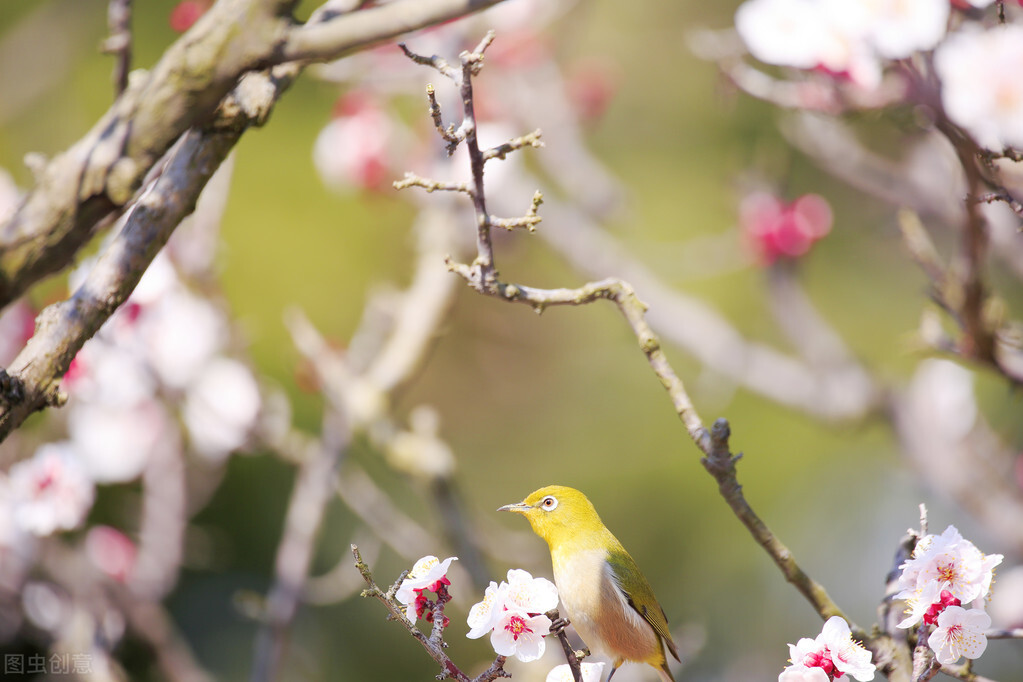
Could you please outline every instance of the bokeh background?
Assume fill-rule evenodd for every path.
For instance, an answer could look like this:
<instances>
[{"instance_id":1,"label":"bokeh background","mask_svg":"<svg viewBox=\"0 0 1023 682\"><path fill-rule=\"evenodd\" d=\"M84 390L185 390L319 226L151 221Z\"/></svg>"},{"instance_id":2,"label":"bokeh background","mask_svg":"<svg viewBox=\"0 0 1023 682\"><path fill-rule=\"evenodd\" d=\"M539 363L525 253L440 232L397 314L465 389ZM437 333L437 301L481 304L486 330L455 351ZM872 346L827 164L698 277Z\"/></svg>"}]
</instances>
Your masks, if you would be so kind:
<instances>
[{"instance_id":1,"label":"bokeh background","mask_svg":"<svg viewBox=\"0 0 1023 682\"><path fill-rule=\"evenodd\" d=\"M423 372L395 403L398 415L423 402L435 407L458 462L457 487L469 517L525 533L524 522L493 511L550 482L583 489L646 573L689 655L680 680L773 680L788 658L787 642L818 633L820 621L731 514L625 325L610 304L550 310L539 316L524 306L506 306L464 288ZM900 246L893 210L829 178L787 144L777 128L780 112L726 88L712 64L693 57L686 38L695 27L729 27L737 2L634 3L588 0L545 30L557 57L567 62L591 58L613 67L616 90L606 112L587 128L587 142L627 191L627 210L606 227L666 282L711 303L744 334L784 346L765 299L765 273L745 252L736 223L740 189L751 172L776 183L786 197L814 191L827 197L835 212L834 230L796 267L811 298L863 362L898 385L920 360L909 339L925 303L925 282ZM357 324L368 291L385 283L407 284L412 260L410 231L416 207L393 191L340 193L325 187L312 164L312 147L341 90L307 74L283 97L266 127L246 134L238 148L219 261L223 287L257 368L290 395L299 426L318 429L323 400L295 377L300 360L281 319L287 307L300 307L324 333L343 346ZM872 623L897 542L926 502L935 531L952 523L985 551L1007 553L1006 565L1019 563L1000 539L983 533L966 512L930 490L902 457L884 420L831 426L751 394L668 346L667 351L706 423L725 415L733 426L733 447L744 452L739 475L752 506L858 624ZM112 101L111 60L97 51L104 34L106 4L98 0L5 0L0 6L0 163L24 188L32 183L21 158L28 152L57 153L82 136ZM209 551L183 574L168 606L202 664L224 681L248 679L257 626L237 604L268 589L294 469L269 453L233 457L218 493L193 524ZM376 602L353 597L338 604L302 608L294 627L283 680L429 680L436 672L431 661ZM572 286L584 281L533 235L517 234L498 242L499 267L507 279L543 286ZM422 485L390 470L362 440L350 454L400 506L442 536L444 528ZM172 0L148 0L135 6L135 64L148 68L177 36L168 23ZM1020 396L981 370L976 380L987 415L1009 442L1023 442ZM360 522L335 500L322 529L313 573L322 573L344 559ZM478 673L493 655L487 643L461 638L469 600L452 604L451 657ZM1023 655L1017 643L992 642L977 671L1006 680L1019 679ZM409 563L384 548L373 567L381 583L391 581ZM550 577L549 558L537 538L517 565ZM911 133L878 113L857 122L880 137ZM121 489L104 490L94 515L115 523ZM31 293L39 305L61 296L64 282L58 277ZM136 675L152 679L145 651L138 651ZM651 679L647 670L625 668L615 679ZM421 90L408 92L408 111L421 115ZM495 581L515 565L491 561ZM547 139L547 149L529 154L557 154L558 139ZM1019 308L1019 291L1009 291L1009 304Z\"/></svg>"}]
</instances>

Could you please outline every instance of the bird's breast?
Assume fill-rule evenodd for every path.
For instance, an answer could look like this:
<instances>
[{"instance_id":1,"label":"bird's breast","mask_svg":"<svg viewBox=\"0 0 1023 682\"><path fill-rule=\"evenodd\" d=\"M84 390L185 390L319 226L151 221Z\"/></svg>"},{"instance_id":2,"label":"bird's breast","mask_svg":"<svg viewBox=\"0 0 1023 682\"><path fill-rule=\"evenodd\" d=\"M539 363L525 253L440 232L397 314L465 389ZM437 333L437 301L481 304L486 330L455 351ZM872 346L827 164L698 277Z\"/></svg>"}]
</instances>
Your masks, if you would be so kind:
<instances>
[{"instance_id":1,"label":"bird's breast","mask_svg":"<svg viewBox=\"0 0 1023 682\"><path fill-rule=\"evenodd\" d=\"M555 581L567 616L587 647L596 653L602 653L616 660L628 660L663 663L662 646L653 629L629 603L625 594L615 585L605 549L586 549L552 555Z\"/></svg>"}]
</instances>

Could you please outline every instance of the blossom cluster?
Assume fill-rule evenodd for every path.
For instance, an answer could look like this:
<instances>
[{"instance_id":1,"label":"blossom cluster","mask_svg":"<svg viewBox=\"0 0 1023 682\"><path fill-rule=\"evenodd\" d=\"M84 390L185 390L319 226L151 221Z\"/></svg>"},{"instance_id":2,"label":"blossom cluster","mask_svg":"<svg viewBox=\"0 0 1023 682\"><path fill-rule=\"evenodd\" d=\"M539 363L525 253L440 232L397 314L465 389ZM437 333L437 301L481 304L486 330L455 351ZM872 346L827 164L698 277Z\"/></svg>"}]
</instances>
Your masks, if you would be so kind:
<instances>
[{"instance_id":1,"label":"blossom cluster","mask_svg":"<svg viewBox=\"0 0 1023 682\"><path fill-rule=\"evenodd\" d=\"M748 0L736 11L735 27L751 54L764 63L826 73L846 80L868 91L879 87L886 64L920 53L934 51L934 69L941 83L941 102L950 119L970 133L980 145L999 152L1003 147L1023 147L1023 82L1013 76L1023 67L1023 27L1009 24L985 28L978 22L963 22L955 32L948 33L953 3L962 9L967 3L944 0ZM994 0L970 0L969 4L978 9L991 5Z\"/></svg>"},{"instance_id":2,"label":"blossom cluster","mask_svg":"<svg viewBox=\"0 0 1023 682\"><path fill-rule=\"evenodd\" d=\"M964 656L971 659L979 657L987 647L985 632L992 622L983 608L991 587L994 569L1002 560L1002 555L985 555L971 542L963 538L955 527L950 525L941 535L927 535L920 539L911 558L902 565L898 586L901 590L895 597L908 601L907 616L899 625L902 629L921 625L934 628L927 640L939 663L952 664ZM963 608L962 603L973 607Z\"/></svg>"},{"instance_id":3,"label":"blossom cluster","mask_svg":"<svg viewBox=\"0 0 1023 682\"><path fill-rule=\"evenodd\" d=\"M558 607L559 598L556 586L546 578L535 578L527 571L513 568L507 572L507 580L498 584L492 580L485 591L483 600L472 606L467 617L469 627L468 638L477 639L489 633L492 646L497 654L508 657L514 656L525 663L540 659L545 651L545 636L551 633L552 620L545 613ZM435 556L427 555L418 560L395 592L395 599L406 607L405 616L413 623L424 617L429 622L434 622L434 609L451 600L447 588L451 583L447 575L450 565L458 557L450 557L442 561ZM599 682L604 663L582 663L583 679L587 682ZM559 665L551 670L546 679L550 682L573 679L568 665ZM444 616L443 628L449 625L448 617ZM429 598L426 593L435 593L436 599Z\"/></svg>"},{"instance_id":4,"label":"blossom cluster","mask_svg":"<svg viewBox=\"0 0 1023 682\"><path fill-rule=\"evenodd\" d=\"M820 682L845 681L847 674L860 682L866 682L873 679L876 667L871 663L872 654L853 639L847 622L839 616L832 616L824 625L820 634L814 639L802 638L795 644L789 644L791 665L785 668L779 675L778 682Z\"/></svg>"},{"instance_id":5,"label":"blossom cluster","mask_svg":"<svg viewBox=\"0 0 1023 682\"><path fill-rule=\"evenodd\" d=\"M73 359L60 387L68 396L67 407L53 417L60 433L0 475L0 580L18 580L34 555L35 540L82 526L96 499L97 486L131 482L186 452L195 456L199 466L221 465L230 454L248 444L263 408L260 387L250 368L233 354L230 324L226 312L208 295L190 284L205 260L194 252L208 241L195 225L184 226L146 271L132 294ZM136 551L131 539L112 528L88 534L89 549L103 548L103 552L86 552L98 567L116 580L127 580ZM0 362L6 366L32 335L35 310L24 300L7 307L0 319ZM86 259L68 278L72 291L83 283L97 259ZM104 558L114 550L119 558L114 566Z\"/></svg>"},{"instance_id":6,"label":"blossom cluster","mask_svg":"<svg viewBox=\"0 0 1023 682\"><path fill-rule=\"evenodd\" d=\"M552 622L545 613L558 607L558 591L554 584L543 578L535 578L525 570L513 569L507 573L507 582L502 581L499 585L492 581L485 592L483 600L472 607L467 620L471 629L467 636L475 639L491 632L491 643L498 654L506 656L514 656L525 662L539 659L545 651L544 637L549 634Z\"/></svg>"},{"instance_id":7,"label":"blossom cluster","mask_svg":"<svg viewBox=\"0 0 1023 682\"><path fill-rule=\"evenodd\" d=\"M447 588L451 583L446 575L451 563L458 557L450 557L442 561L432 555L427 555L418 560L401 584L395 594L395 598L406 607L406 618L414 623L425 616L428 622L433 622L434 618L433 606L438 603L443 604L450 600ZM423 593L432 591L436 596L436 601L432 601ZM445 615L442 626L447 627L450 619Z\"/></svg>"}]
</instances>

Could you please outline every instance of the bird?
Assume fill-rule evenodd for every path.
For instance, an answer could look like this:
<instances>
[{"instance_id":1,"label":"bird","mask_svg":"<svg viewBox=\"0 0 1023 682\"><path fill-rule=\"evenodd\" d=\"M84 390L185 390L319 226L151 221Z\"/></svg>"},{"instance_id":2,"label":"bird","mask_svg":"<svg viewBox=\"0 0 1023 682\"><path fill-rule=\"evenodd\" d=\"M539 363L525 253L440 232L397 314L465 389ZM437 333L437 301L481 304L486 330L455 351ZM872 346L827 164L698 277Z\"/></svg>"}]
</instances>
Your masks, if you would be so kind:
<instances>
[{"instance_id":1,"label":"bird","mask_svg":"<svg viewBox=\"0 0 1023 682\"><path fill-rule=\"evenodd\" d=\"M537 489L520 502L502 506L497 510L522 514L529 522L534 532L546 541L550 550L555 582L568 619L591 652L604 654L612 659L612 668L607 678L609 682L617 669L625 662L647 663L657 669L661 682L675 682L666 659L665 648L675 659L681 661L669 630L667 618L635 561L601 520L594 506L582 492L566 486L552 485Z\"/></svg>"}]
</instances>

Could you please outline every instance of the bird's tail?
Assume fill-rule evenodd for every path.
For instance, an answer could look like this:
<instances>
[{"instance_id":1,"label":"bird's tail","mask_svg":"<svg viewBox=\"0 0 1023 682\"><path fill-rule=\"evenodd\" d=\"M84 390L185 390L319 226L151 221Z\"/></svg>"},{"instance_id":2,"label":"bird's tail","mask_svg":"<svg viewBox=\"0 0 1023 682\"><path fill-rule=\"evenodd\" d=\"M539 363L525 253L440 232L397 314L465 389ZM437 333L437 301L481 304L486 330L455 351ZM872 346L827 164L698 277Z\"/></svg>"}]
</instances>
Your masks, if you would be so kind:
<instances>
[{"instance_id":1,"label":"bird's tail","mask_svg":"<svg viewBox=\"0 0 1023 682\"><path fill-rule=\"evenodd\" d=\"M660 682L676 682L668 666L667 660L665 661L658 671Z\"/></svg>"}]
</instances>

